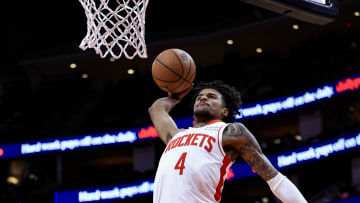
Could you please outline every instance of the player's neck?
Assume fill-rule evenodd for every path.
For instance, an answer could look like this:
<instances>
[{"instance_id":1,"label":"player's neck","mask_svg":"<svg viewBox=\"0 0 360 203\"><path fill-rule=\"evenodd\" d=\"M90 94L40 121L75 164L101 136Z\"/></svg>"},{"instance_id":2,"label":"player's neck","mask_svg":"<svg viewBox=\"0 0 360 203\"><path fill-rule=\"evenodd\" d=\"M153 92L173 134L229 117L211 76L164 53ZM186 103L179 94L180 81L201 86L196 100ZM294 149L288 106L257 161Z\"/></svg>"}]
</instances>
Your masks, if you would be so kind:
<instances>
[{"instance_id":1,"label":"player's neck","mask_svg":"<svg viewBox=\"0 0 360 203\"><path fill-rule=\"evenodd\" d=\"M197 128L202 127L209 124L209 123L219 120L219 121L221 120L217 118L207 119L202 119L194 118L194 127Z\"/></svg>"}]
</instances>

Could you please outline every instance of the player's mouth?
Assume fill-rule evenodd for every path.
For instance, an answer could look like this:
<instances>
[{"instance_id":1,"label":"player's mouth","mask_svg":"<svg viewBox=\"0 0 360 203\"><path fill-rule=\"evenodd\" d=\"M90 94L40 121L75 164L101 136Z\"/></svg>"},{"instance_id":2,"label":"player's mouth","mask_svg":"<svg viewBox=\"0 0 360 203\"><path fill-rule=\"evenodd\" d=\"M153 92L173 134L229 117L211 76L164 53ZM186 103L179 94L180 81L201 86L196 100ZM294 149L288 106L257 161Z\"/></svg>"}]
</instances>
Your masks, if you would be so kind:
<instances>
[{"instance_id":1,"label":"player's mouth","mask_svg":"<svg viewBox=\"0 0 360 203\"><path fill-rule=\"evenodd\" d=\"M205 102L201 102L197 105L200 106L209 106L209 104Z\"/></svg>"}]
</instances>

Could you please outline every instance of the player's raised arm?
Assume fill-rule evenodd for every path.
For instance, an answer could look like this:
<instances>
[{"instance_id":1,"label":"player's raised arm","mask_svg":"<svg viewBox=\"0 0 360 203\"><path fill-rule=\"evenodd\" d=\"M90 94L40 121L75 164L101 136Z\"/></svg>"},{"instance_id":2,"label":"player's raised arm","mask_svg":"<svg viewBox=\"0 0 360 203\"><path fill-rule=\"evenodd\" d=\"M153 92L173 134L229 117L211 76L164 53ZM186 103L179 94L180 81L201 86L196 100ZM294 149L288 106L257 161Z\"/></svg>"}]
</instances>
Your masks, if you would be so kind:
<instances>
[{"instance_id":1,"label":"player's raised arm","mask_svg":"<svg viewBox=\"0 0 360 203\"><path fill-rule=\"evenodd\" d=\"M171 139L178 131L178 129L175 123L171 117L170 117L169 113L171 110L179 101L169 96L169 97L160 98L156 100L148 110L152 121L159 136L164 143L167 144Z\"/></svg>"},{"instance_id":2,"label":"player's raised arm","mask_svg":"<svg viewBox=\"0 0 360 203\"><path fill-rule=\"evenodd\" d=\"M223 146L230 149L235 156L231 157L233 160L238 154L269 184L271 190L279 199L285 203L305 203L307 202L303 196L294 184L288 179L275 169L271 163L263 153L258 143L255 138L247 128L243 124L239 123L235 123L228 125L224 131L223 142Z\"/></svg>"},{"instance_id":3,"label":"player's raised arm","mask_svg":"<svg viewBox=\"0 0 360 203\"><path fill-rule=\"evenodd\" d=\"M164 143L167 144L171 139L179 130L176 125L176 124L169 114L169 112L173 109L175 105L179 103L182 98L191 91L192 88L189 88L189 89L181 93L175 94L170 94L168 95L170 96L157 99L148 110L152 121L159 136Z\"/></svg>"}]
</instances>

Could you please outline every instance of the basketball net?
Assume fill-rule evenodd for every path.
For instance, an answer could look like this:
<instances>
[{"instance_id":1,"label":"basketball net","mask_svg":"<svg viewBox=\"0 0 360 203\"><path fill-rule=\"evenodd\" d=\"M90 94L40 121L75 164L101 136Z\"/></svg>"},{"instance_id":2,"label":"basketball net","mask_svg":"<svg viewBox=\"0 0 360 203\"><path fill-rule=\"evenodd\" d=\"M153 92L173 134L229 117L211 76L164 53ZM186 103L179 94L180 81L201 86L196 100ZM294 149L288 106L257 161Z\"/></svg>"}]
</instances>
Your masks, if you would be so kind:
<instances>
[{"instance_id":1,"label":"basketball net","mask_svg":"<svg viewBox=\"0 0 360 203\"><path fill-rule=\"evenodd\" d=\"M100 57L105 58L109 53L114 59L119 59L123 53L127 59L132 59L137 55L141 58L147 58L147 51L144 37L145 31L145 12L149 0L79 0L83 7L87 18L87 34L79 46L82 50L86 50L88 48L93 48Z\"/></svg>"}]
</instances>

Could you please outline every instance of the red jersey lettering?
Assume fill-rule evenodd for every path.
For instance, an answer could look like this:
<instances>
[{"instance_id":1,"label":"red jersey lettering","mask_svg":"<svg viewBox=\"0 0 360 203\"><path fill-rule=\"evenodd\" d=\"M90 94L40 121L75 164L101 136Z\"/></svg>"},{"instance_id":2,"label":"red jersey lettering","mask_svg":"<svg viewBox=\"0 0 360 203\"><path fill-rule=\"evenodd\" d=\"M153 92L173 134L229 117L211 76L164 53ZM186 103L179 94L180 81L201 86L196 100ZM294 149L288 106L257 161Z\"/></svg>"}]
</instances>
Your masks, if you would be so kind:
<instances>
[{"instance_id":1,"label":"red jersey lettering","mask_svg":"<svg viewBox=\"0 0 360 203\"><path fill-rule=\"evenodd\" d=\"M201 134L195 134L195 135L192 141L191 145L195 145L195 146L199 143L195 143L195 142L198 138L196 137Z\"/></svg>"},{"instance_id":2,"label":"red jersey lettering","mask_svg":"<svg viewBox=\"0 0 360 203\"><path fill-rule=\"evenodd\" d=\"M170 148L172 149L178 146L179 142L181 137L177 138L174 142L175 144Z\"/></svg>"},{"instance_id":3,"label":"red jersey lettering","mask_svg":"<svg viewBox=\"0 0 360 203\"><path fill-rule=\"evenodd\" d=\"M205 140L208 136L209 135L203 134L202 133L203 137L201 141L199 146L202 147L203 144Z\"/></svg>"},{"instance_id":4,"label":"red jersey lettering","mask_svg":"<svg viewBox=\"0 0 360 203\"><path fill-rule=\"evenodd\" d=\"M187 134L170 141L165 150L165 152L167 152L172 149L179 147L188 146L192 145L195 146L203 147L204 145L204 149L210 153L213 147L213 143L217 140L216 139L206 134L202 134L198 133L196 134ZM202 136L202 138L198 137L201 136ZM208 144L203 144L206 143Z\"/></svg>"},{"instance_id":5,"label":"red jersey lettering","mask_svg":"<svg viewBox=\"0 0 360 203\"><path fill-rule=\"evenodd\" d=\"M184 146L189 146L190 144L190 142L192 138L195 134L189 134L185 143Z\"/></svg>"},{"instance_id":6,"label":"red jersey lettering","mask_svg":"<svg viewBox=\"0 0 360 203\"><path fill-rule=\"evenodd\" d=\"M182 136L179 142L179 146L178 144L179 147L184 146L184 143L182 143L183 139L189 135L185 135L183 136Z\"/></svg>"},{"instance_id":7,"label":"red jersey lettering","mask_svg":"<svg viewBox=\"0 0 360 203\"><path fill-rule=\"evenodd\" d=\"M213 147L212 143L211 142L215 143L216 139L210 136L209 137L207 141L208 145L204 147L206 151L207 150L208 152L212 152L211 151Z\"/></svg>"},{"instance_id":8,"label":"red jersey lettering","mask_svg":"<svg viewBox=\"0 0 360 203\"><path fill-rule=\"evenodd\" d=\"M172 144L173 146L174 140L173 140L169 142L166 148L165 152L166 152L171 149Z\"/></svg>"}]
</instances>

